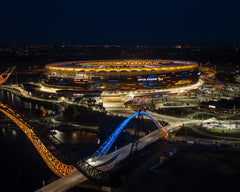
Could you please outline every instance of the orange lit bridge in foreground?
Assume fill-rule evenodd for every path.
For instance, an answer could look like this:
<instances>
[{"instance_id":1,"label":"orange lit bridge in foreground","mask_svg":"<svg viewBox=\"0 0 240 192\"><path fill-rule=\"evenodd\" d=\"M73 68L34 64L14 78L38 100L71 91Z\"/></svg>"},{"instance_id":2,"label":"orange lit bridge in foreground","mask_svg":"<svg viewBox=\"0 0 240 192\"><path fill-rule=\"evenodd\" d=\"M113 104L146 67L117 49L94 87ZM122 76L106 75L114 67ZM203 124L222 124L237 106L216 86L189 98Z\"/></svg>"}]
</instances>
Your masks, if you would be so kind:
<instances>
[{"instance_id":1,"label":"orange lit bridge in foreground","mask_svg":"<svg viewBox=\"0 0 240 192\"><path fill-rule=\"evenodd\" d=\"M32 124L31 120L26 120L26 118L21 114L14 109L9 106L5 104L0 103L0 111L3 113L16 123L27 136L33 144L45 162L48 166L54 173L60 177L75 175L81 175L85 178L87 178L92 181L96 183L105 184L107 185L111 183L111 177L108 171L111 166L107 167L105 162L102 167L101 165L97 168L92 165L87 161L80 160L73 165L67 165L61 162L49 152L47 148L37 136L35 127ZM94 158L95 160L100 159L105 156L120 133L125 127L131 119L140 114L145 115L151 118L160 130L162 138L168 138L168 133L156 119L151 115L145 112L138 112L133 114L123 121L107 140L103 144L90 158ZM72 180L76 183L71 183L71 188L80 183L75 180ZM124 158L129 155L129 151L125 153ZM63 186L64 190L69 189L69 187Z\"/></svg>"},{"instance_id":2,"label":"orange lit bridge in foreground","mask_svg":"<svg viewBox=\"0 0 240 192\"><path fill-rule=\"evenodd\" d=\"M68 175L73 172L76 168L70 165L67 165L61 162L50 153L46 147L42 142L37 136L35 132L35 128L30 124L32 123L28 121L21 115L15 110L4 104L0 104L0 111L3 113L16 123L16 124L26 135L33 144L45 162L52 171L57 175L61 177L67 175Z\"/></svg>"},{"instance_id":3,"label":"orange lit bridge in foreground","mask_svg":"<svg viewBox=\"0 0 240 192\"><path fill-rule=\"evenodd\" d=\"M1 74L0 75L0 85L6 82L9 77L15 69L17 67L13 67L9 69Z\"/></svg>"}]
</instances>

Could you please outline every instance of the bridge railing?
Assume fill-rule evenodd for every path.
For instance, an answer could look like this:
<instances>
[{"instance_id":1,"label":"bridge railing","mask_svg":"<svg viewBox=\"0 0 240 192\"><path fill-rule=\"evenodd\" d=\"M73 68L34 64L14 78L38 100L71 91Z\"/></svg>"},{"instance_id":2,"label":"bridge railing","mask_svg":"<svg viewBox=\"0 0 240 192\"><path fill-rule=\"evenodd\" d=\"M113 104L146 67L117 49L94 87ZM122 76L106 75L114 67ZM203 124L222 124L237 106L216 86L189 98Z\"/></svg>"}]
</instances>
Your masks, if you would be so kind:
<instances>
[{"instance_id":1,"label":"bridge railing","mask_svg":"<svg viewBox=\"0 0 240 192\"><path fill-rule=\"evenodd\" d=\"M100 184L109 185L111 182L111 176L109 172L106 172L98 169L91 165L85 161L79 160L75 165L76 168L85 176L90 180L96 183Z\"/></svg>"}]
</instances>

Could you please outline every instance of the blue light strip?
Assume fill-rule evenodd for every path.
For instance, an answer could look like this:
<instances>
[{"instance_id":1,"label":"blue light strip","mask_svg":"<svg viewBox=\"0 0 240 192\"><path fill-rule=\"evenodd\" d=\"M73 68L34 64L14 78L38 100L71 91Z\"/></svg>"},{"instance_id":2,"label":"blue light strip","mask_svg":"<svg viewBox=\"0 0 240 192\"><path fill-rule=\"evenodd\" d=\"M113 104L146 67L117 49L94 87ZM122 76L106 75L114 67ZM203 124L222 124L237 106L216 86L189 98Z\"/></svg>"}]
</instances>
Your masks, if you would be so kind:
<instances>
[{"instance_id":1,"label":"blue light strip","mask_svg":"<svg viewBox=\"0 0 240 192\"><path fill-rule=\"evenodd\" d=\"M103 144L92 156L93 158L97 158L103 156L108 152L112 145L115 141L119 135L131 119L138 115L139 112L136 112L123 121L115 130L111 135ZM166 131L163 127L153 116L146 112L142 112L141 110L140 114L143 115L145 115L152 119L153 121L160 130L162 134L166 137L168 136Z\"/></svg>"},{"instance_id":2,"label":"blue light strip","mask_svg":"<svg viewBox=\"0 0 240 192\"><path fill-rule=\"evenodd\" d=\"M119 125L112 134L104 143L93 155L93 157L98 157L103 156L107 153L118 136L128 123L128 122L138 114L138 113L139 112L135 113L130 116Z\"/></svg>"}]
</instances>

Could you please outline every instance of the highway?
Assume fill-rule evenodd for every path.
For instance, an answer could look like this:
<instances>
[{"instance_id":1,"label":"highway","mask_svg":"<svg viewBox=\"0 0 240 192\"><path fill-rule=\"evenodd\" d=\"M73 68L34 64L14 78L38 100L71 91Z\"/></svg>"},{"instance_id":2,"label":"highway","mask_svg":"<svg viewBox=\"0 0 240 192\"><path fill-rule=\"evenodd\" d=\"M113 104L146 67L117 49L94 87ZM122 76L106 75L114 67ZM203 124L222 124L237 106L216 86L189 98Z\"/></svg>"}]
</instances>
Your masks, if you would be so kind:
<instances>
[{"instance_id":1,"label":"highway","mask_svg":"<svg viewBox=\"0 0 240 192\"><path fill-rule=\"evenodd\" d=\"M157 119L161 120L163 119L166 123L167 121L168 125L164 127L167 131L170 131L171 129L175 129L177 128L184 123L184 125L189 124L198 124L212 122L216 121L216 119L212 118L205 120L196 120L188 118L182 118L165 115L152 112L150 111L146 111ZM118 109L109 107L105 109L112 114L120 116L127 117L132 114L136 112L136 111L130 109L120 108L118 108Z\"/></svg>"}]
</instances>

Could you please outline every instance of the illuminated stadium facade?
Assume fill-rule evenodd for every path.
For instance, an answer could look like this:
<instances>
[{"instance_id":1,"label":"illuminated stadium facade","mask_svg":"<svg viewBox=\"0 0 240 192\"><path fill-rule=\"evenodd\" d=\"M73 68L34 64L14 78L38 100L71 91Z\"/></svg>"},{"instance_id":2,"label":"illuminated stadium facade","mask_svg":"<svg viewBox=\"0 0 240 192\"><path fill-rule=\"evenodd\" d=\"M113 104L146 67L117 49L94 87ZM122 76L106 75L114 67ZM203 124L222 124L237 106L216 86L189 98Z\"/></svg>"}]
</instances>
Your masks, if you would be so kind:
<instances>
[{"instance_id":1,"label":"illuminated stadium facade","mask_svg":"<svg viewBox=\"0 0 240 192\"><path fill-rule=\"evenodd\" d=\"M198 63L187 61L163 60L104 60L100 61L71 61L48 64L45 69L45 73L41 80L41 82L44 86L49 87L66 90L74 90L86 92L121 93L126 92L140 92L159 91L168 89L181 88L196 84L199 80L199 72Z\"/></svg>"}]
</instances>

